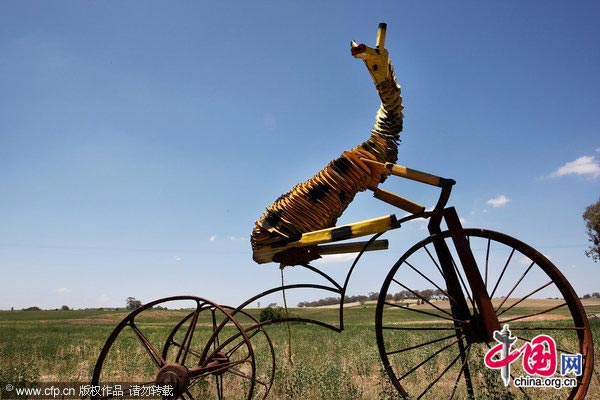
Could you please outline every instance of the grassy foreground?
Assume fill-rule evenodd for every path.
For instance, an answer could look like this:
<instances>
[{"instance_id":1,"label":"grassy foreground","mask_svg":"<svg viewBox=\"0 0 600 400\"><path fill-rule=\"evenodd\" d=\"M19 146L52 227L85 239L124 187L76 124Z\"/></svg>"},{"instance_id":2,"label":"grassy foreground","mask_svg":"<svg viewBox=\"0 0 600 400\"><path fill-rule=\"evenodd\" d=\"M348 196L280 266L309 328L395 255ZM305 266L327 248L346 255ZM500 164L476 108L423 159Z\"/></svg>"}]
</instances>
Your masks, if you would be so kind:
<instances>
[{"instance_id":1,"label":"grassy foreground","mask_svg":"<svg viewBox=\"0 0 600 400\"><path fill-rule=\"evenodd\" d=\"M286 325L274 325L266 328L274 344L277 368L275 380L269 398L278 399L389 399L398 398L381 367L374 331L374 306L350 308L345 309L345 331L340 334L311 325L292 324L292 345L294 366L290 365L287 354L288 334ZM106 340L114 328L128 313L123 312L91 310L87 311L0 311L0 399L11 398L3 389L7 382L17 386L29 383L52 382L89 382L98 356ZM296 316L337 324L338 310L329 308L291 309ZM186 312L180 311L153 310L154 316L153 327L156 335L168 335L168 322L179 319ZM596 371L587 398L600 398L600 375ZM595 343L600 343L600 318L591 319ZM587 303L589 313L600 314L600 303ZM596 350L595 360L596 370L600 369L600 350ZM125 354L126 358L133 355Z\"/></svg>"}]
</instances>

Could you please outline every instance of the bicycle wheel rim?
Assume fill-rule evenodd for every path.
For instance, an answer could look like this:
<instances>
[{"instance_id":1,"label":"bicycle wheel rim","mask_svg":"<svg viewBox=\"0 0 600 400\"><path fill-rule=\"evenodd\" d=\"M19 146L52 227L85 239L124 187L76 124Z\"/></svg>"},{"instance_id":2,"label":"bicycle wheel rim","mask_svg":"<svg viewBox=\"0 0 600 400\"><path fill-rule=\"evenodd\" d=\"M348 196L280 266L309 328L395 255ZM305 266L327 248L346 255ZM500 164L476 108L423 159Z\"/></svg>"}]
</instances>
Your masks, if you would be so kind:
<instances>
[{"instance_id":1,"label":"bicycle wheel rim","mask_svg":"<svg viewBox=\"0 0 600 400\"><path fill-rule=\"evenodd\" d=\"M422 301L423 305L399 306L390 297L397 290L423 290L423 282L431 288L446 289L444 279L435 261L434 241L443 239L452 250L449 231L433 235L415 245L405 253L391 269L382 286L376 312L377 341L383 365L396 389L405 398L438 397L443 398L494 397L578 399L584 396L592 376L593 350L590 330L586 315L575 292L560 271L542 254L520 241L504 234L480 229L467 229L463 231L469 239L481 273L490 294L501 324L509 324L518 340L514 347L519 347L537 335L544 334L557 337L557 349L559 353L582 355L582 370L575 388L518 388L514 385L516 377L529 376L513 362L511 374L512 385L505 387L499 370L488 369L484 364L483 356L496 342L481 344L468 343L465 337L466 324L454 321L448 305L443 306L437 301ZM470 294L462 274L460 283L469 298ZM472 315L476 309L474 302L468 298ZM459 266L457 254L452 249L453 262ZM550 293L561 300L546 300ZM401 321L400 314L414 322ZM562 378L558 369L554 378ZM422 264L428 259L430 265Z\"/></svg>"}]
</instances>

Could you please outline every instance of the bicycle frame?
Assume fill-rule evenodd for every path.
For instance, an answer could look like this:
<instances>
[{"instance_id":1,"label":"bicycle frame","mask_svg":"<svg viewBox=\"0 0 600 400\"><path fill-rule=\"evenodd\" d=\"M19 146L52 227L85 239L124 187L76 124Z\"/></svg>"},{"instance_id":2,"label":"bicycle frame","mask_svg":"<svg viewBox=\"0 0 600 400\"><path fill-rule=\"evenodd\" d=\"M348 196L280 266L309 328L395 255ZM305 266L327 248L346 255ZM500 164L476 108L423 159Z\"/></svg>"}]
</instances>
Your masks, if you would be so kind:
<instances>
[{"instance_id":1,"label":"bicycle frame","mask_svg":"<svg viewBox=\"0 0 600 400\"><path fill-rule=\"evenodd\" d=\"M375 311L375 333L383 366L393 384L403 398L411 398L414 386L418 399L449 374L454 384L450 398L454 398L460 379L460 396L474 397L481 375L477 368L471 369L478 356L471 351L473 344L486 343L475 348L479 350L495 340L494 332L500 331L500 316L534 294L554 283L554 289L560 291L563 302L539 311L531 311L503 317L502 323L524 320L568 305L571 321L555 329L568 333L570 342L564 351L568 355L578 355L585 369L576 386L568 394L568 399L583 399L592 378L594 354L590 326L576 294L564 277L543 255L524 243L500 233L480 229L463 229L455 208L446 206L455 182L396 165L382 163L373 166L386 173L432 185L441 189L437 203L432 210L392 193L373 187L374 197L410 213L399 220L393 215L308 233L286 246L267 248L263 255L281 263L281 267L298 265L317 274L326 284L284 284L255 295L236 308L223 306L195 296L178 296L156 300L131 313L114 330L101 352L92 377L93 384L98 384L110 349L124 330L130 328L159 371L154 380L157 384L174 383L178 394L187 392L189 381L210 376L215 376L217 391L223 388L222 376L241 377L249 380L248 400L257 386L266 399L275 375L274 348L263 326L282 322L298 322L314 324L338 332L344 331L344 310L345 296L351 276L366 251L388 249L388 240L380 239L383 234L415 219L428 219L429 236L408 249L391 268L382 285ZM259 321L244 309L262 297L291 289L319 289L339 295L339 323L333 324L308 318L290 317ZM155 346L140 329L135 319L139 313L173 301L194 301L196 308L174 326L164 345ZM491 294L495 293L515 251L531 259L531 263L504 296L501 304L495 310L487 289L488 277L493 276L494 262L489 262L491 242L511 249ZM334 278L309 263L323 254L350 253L358 252L343 281ZM550 279L502 310L503 305L511 296L534 265ZM432 381L421 384L419 377L410 375L427 363L438 363L436 356L456 345L442 372ZM426 308L401 305L387 300L392 288L401 287L445 315L437 315ZM206 344L201 338L198 349L192 339L201 313L206 310L212 318L212 332ZM415 327L397 326L399 315L392 315L399 309L439 319ZM432 284L449 300L450 311L442 310L420 294L417 288ZM250 340L257 337L270 353L270 363L261 364L259 373ZM424 331L429 331L422 341L389 347L395 332L412 331L413 339ZM486 255L478 267L471 245L478 239L487 239ZM543 332L554 327L546 325L515 325L514 331ZM439 347L422 359L420 351L422 347L440 343ZM402 283L407 272L422 282L416 286ZM336 243L365 235L372 236L365 242ZM235 369L241 363L251 367L246 375ZM446 331L440 336L431 338L430 331ZM189 355L196 357L190 364L185 358ZM528 342L532 337L518 337ZM448 227L442 232L442 222ZM227 328L235 328L233 335ZM412 357L403 357L413 351Z\"/></svg>"},{"instance_id":2,"label":"bicycle frame","mask_svg":"<svg viewBox=\"0 0 600 400\"><path fill-rule=\"evenodd\" d=\"M281 268L293 265L305 267L323 278L333 286L314 284L295 284L285 285L267 290L254 296L243 303L233 311L232 315L261 298L276 292L302 288L330 291L340 296L339 313L339 327L321 321L294 317L261 322L251 329L259 326L288 321L310 323L339 332L344 330L343 310L346 292L351 276L365 251L388 249L388 240L378 240L380 236L389 230L400 228L403 223L418 219L429 219L428 229L431 235L440 234L442 221L446 223L458 256L464 268L467 283L462 282L462 278L453 261L451 251L443 240L434 242L435 251L446 280L447 294L452 301L452 312L457 320L472 321L471 329L467 336L467 342L488 342L493 340L493 332L501 328L466 237L462 234L463 228L454 207L446 207L455 181L390 163L382 163L363 159L381 174L392 175L435 186L441 189L438 200L432 211L426 211L424 206L395 194L375 187L371 188L376 198L411 214L399 220L393 215L381 218L305 234L298 243L285 248L275 249L272 259L281 263ZM348 271L343 284L339 283L329 275L302 260L318 258L320 254L333 254L360 251ZM373 233L369 241L347 244L321 245ZM468 284L477 307L473 314L466 300L466 296L463 290Z\"/></svg>"}]
</instances>

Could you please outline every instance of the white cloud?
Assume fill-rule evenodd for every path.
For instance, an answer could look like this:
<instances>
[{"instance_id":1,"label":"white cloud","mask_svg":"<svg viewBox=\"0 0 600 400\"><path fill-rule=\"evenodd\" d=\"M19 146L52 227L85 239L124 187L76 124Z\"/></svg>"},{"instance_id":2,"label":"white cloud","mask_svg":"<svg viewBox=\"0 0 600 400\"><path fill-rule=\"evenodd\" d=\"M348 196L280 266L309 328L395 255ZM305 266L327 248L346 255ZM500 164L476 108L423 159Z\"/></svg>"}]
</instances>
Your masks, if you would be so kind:
<instances>
[{"instance_id":1,"label":"white cloud","mask_svg":"<svg viewBox=\"0 0 600 400\"><path fill-rule=\"evenodd\" d=\"M554 177L558 177L568 175L581 175L588 176L592 178L600 177L600 162L596 161L595 156L582 156L573 161L568 162L559 168L550 175Z\"/></svg>"},{"instance_id":2,"label":"white cloud","mask_svg":"<svg viewBox=\"0 0 600 400\"><path fill-rule=\"evenodd\" d=\"M71 290L67 288L63 287L61 288L56 289L56 293L63 294L71 292Z\"/></svg>"},{"instance_id":3,"label":"white cloud","mask_svg":"<svg viewBox=\"0 0 600 400\"><path fill-rule=\"evenodd\" d=\"M245 241L249 239L246 237L240 237L232 236L228 236L228 240L233 241Z\"/></svg>"},{"instance_id":4,"label":"white cloud","mask_svg":"<svg viewBox=\"0 0 600 400\"><path fill-rule=\"evenodd\" d=\"M488 204L495 208L504 206L505 205L510 202L510 200L507 196L503 195L500 195L488 200L487 203Z\"/></svg>"},{"instance_id":5,"label":"white cloud","mask_svg":"<svg viewBox=\"0 0 600 400\"><path fill-rule=\"evenodd\" d=\"M237 241L246 241L250 239L247 237L230 235L225 238L219 239L220 240ZM209 237L209 241L212 242L213 242L217 241L218 237L218 235L214 234Z\"/></svg>"}]
</instances>

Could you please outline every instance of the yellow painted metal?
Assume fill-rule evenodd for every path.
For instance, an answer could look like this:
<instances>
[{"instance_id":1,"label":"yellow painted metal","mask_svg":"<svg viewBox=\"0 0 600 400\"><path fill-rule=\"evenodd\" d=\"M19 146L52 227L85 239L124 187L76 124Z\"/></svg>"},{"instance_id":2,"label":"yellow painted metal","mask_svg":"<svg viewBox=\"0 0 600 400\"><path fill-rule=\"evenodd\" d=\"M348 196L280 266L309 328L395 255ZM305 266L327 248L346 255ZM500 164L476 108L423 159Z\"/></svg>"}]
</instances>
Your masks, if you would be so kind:
<instances>
[{"instance_id":1,"label":"yellow painted metal","mask_svg":"<svg viewBox=\"0 0 600 400\"><path fill-rule=\"evenodd\" d=\"M360 48L360 51L355 51L354 57L362 59L365 63L375 83L378 84L383 82L389 78L391 67L389 61L389 52L384 48L386 33L386 23L381 23L378 28L376 43L376 49L362 44L360 46L356 43L352 41L352 48Z\"/></svg>"},{"instance_id":2,"label":"yellow painted metal","mask_svg":"<svg viewBox=\"0 0 600 400\"><path fill-rule=\"evenodd\" d=\"M394 214L376 218L336 227L329 228L303 234L301 239L297 243L302 246L315 245L334 241L354 238L386 231L391 229L396 220ZM348 234L343 234L341 239L336 239L336 233L340 232L348 232Z\"/></svg>"},{"instance_id":3,"label":"yellow painted metal","mask_svg":"<svg viewBox=\"0 0 600 400\"><path fill-rule=\"evenodd\" d=\"M384 163L364 158L360 159L368 165L378 169L382 173L388 175L392 174L393 175L439 187L443 186L444 179L438 176L408 168L408 167L391 163Z\"/></svg>"},{"instance_id":4,"label":"yellow painted metal","mask_svg":"<svg viewBox=\"0 0 600 400\"><path fill-rule=\"evenodd\" d=\"M376 47L382 50L385 46L386 31L387 25L384 23L380 23L378 27L378 29L376 41Z\"/></svg>"},{"instance_id":5,"label":"yellow painted metal","mask_svg":"<svg viewBox=\"0 0 600 400\"><path fill-rule=\"evenodd\" d=\"M259 263L264 263L271 262L276 254L292 248L313 246L326 243L330 243L335 241L351 239L372 234L384 232L396 227L396 218L393 214L337 227L329 228L311 232L304 233L299 241L291 242L284 246L265 246L259 249L255 250L254 255L255 261Z\"/></svg>"},{"instance_id":6,"label":"yellow painted metal","mask_svg":"<svg viewBox=\"0 0 600 400\"><path fill-rule=\"evenodd\" d=\"M318 253L321 255L328 255L339 254L354 253L362 251L363 249L366 251L387 250L389 248L389 244L388 240L374 240L365 250L365 245L369 242L365 241L348 243L343 243L322 245L318 246Z\"/></svg>"},{"instance_id":7,"label":"yellow painted metal","mask_svg":"<svg viewBox=\"0 0 600 400\"><path fill-rule=\"evenodd\" d=\"M426 173L416 170L408 168L404 166L393 164L391 167L391 174L420 182L439 187L443 185L440 184L441 178L437 176ZM389 168L387 164L385 168Z\"/></svg>"},{"instance_id":8,"label":"yellow painted metal","mask_svg":"<svg viewBox=\"0 0 600 400\"><path fill-rule=\"evenodd\" d=\"M308 262L316 249L308 249L316 243L325 243L384 231L391 228L386 220L382 227L368 223L363 226L359 223L349 226L335 227L337 220L357 194L368 189L375 190L391 172L383 171L385 163L396 163L398 156L398 144L403 122L401 89L396 79L393 66L385 48L386 26L383 22L378 28L375 48L352 42L351 47L351 54L365 63L372 78L381 101L369 139L352 149L345 152L308 180L298 184L271 204L256 223L251 236L253 258L260 263L271 261L274 254L285 261L294 262L302 259L304 252ZM367 164L362 158L379 161L379 164ZM278 254L289 249L295 250L282 254Z\"/></svg>"},{"instance_id":9,"label":"yellow painted metal","mask_svg":"<svg viewBox=\"0 0 600 400\"><path fill-rule=\"evenodd\" d=\"M412 214L416 214L425 211L425 206L412 201L406 198L391 192L381 189L376 189L374 192L374 197L387 203L402 209Z\"/></svg>"}]
</instances>

